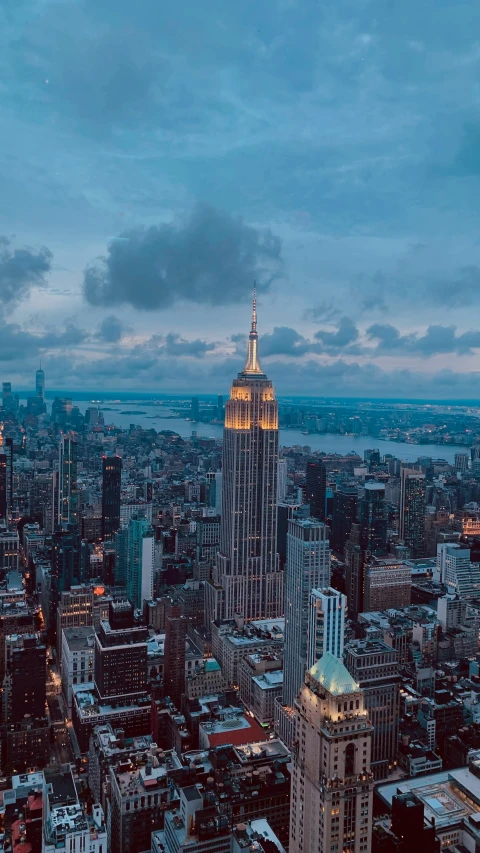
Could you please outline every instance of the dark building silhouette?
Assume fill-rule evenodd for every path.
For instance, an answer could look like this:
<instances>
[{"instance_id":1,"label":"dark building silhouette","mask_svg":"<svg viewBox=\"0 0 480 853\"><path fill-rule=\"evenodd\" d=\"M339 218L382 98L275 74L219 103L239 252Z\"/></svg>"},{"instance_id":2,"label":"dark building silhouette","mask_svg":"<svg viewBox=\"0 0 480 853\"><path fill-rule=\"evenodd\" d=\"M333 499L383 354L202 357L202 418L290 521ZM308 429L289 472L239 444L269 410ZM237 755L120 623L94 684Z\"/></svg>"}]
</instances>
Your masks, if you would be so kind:
<instances>
[{"instance_id":1,"label":"dark building silhouette","mask_svg":"<svg viewBox=\"0 0 480 853\"><path fill-rule=\"evenodd\" d=\"M0 519L4 519L6 521L8 517L7 496L8 461L7 455L1 452L0 457Z\"/></svg>"},{"instance_id":2,"label":"dark building silhouette","mask_svg":"<svg viewBox=\"0 0 480 853\"><path fill-rule=\"evenodd\" d=\"M194 421L198 421L199 417L199 400L197 397L193 397L191 401L191 419Z\"/></svg>"},{"instance_id":3,"label":"dark building silhouette","mask_svg":"<svg viewBox=\"0 0 480 853\"><path fill-rule=\"evenodd\" d=\"M185 688L185 672L186 634L187 620L182 614L182 610L179 604L170 602L166 617L165 636L164 693L169 696L179 710L181 706L181 698Z\"/></svg>"},{"instance_id":4,"label":"dark building silhouette","mask_svg":"<svg viewBox=\"0 0 480 853\"><path fill-rule=\"evenodd\" d=\"M399 532L400 539L409 547L412 558L419 558L425 555L425 493L426 489L424 472L413 469L402 468L401 473Z\"/></svg>"},{"instance_id":5,"label":"dark building silhouette","mask_svg":"<svg viewBox=\"0 0 480 853\"><path fill-rule=\"evenodd\" d=\"M61 592L70 590L71 586L82 583L81 536L76 524L67 524L63 530L57 530L52 537L51 582L50 597L49 628L52 638L54 638L56 627L56 615Z\"/></svg>"},{"instance_id":6,"label":"dark building silhouette","mask_svg":"<svg viewBox=\"0 0 480 853\"><path fill-rule=\"evenodd\" d=\"M131 699L145 696L147 680L147 650L148 628L135 624L133 605L125 599L109 602L109 620L102 620L96 633L95 644L94 673L95 686L101 700L117 701L124 697Z\"/></svg>"},{"instance_id":7,"label":"dark building silhouette","mask_svg":"<svg viewBox=\"0 0 480 853\"><path fill-rule=\"evenodd\" d=\"M385 554L387 542L387 514L385 500L385 487L383 483L375 482L366 482L358 508L358 519L361 529L361 544L364 551L375 556Z\"/></svg>"},{"instance_id":8,"label":"dark building silhouette","mask_svg":"<svg viewBox=\"0 0 480 853\"><path fill-rule=\"evenodd\" d=\"M14 491L13 486L13 471L14 453L13 438L7 438L4 446L7 459L7 477L6 481L7 495L7 514L11 512L13 508L13 495Z\"/></svg>"},{"instance_id":9,"label":"dark building silhouette","mask_svg":"<svg viewBox=\"0 0 480 853\"><path fill-rule=\"evenodd\" d=\"M305 484L306 498L306 502L310 504L311 516L321 521L325 521L326 495L326 470L322 462L311 460L306 464L306 480Z\"/></svg>"},{"instance_id":10,"label":"dark building silhouette","mask_svg":"<svg viewBox=\"0 0 480 853\"><path fill-rule=\"evenodd\" d=\"M9 718L11 722L21 722L26 714L38 718L45 716L46 688L46 646L38 641L36 635L25 635L22 646L13 649L9 668L10 714Z\"/></svg>"},{"instance_id":11,"label":"dark building silhouette","mask_svg":"<svg viewBox=\"0 0 480 853\"><path fill-rule=\"evenodd\" d=\"M359 613L363 611L364 589L364 577L365 553L362 548L361 541L361 525L354 522L345 546L345 593L347 597L349 616L355 618Z\"/></svg>"},{"instance_id":12,"label":"dark building silhouette","mask_svg":"<svg viewBox=\"0 0 480 853\"><path fill-rule=\"evenodd\" d=\"M335 551L344 552L346 542L351 530L352 524L357 521L358 490L356 486L345 484L338 487L333 496L333 508L331 546Z\"/></svg>"},{"instance_id":13,"label":"dark building silhouette","mask_svg":"<svg viewBox=\"0 0 480 853\"><path fill-rule=\"evenodd\" d=\"M424 804L413 792L394 795L392 799L392 809L391 820L381 819L374 824L372 838L372 853L412 853L417 850L423 853L440 853L441 846L440 839L436 837L436 827L426 822L424 815Z\"/></svg>"},{"instance_id":14,"label":"dark building silhouette","mask_svg":"<svg viewBox=\"0 0 480 853\"><path fill-rule=\"evenodd\" d=\"M102 536L103 540L111 538L116 531L120 529L120 512L122 459L118 456L109 457L103 456L103 463L102 511Z\"/></svg>"}]
</instances>

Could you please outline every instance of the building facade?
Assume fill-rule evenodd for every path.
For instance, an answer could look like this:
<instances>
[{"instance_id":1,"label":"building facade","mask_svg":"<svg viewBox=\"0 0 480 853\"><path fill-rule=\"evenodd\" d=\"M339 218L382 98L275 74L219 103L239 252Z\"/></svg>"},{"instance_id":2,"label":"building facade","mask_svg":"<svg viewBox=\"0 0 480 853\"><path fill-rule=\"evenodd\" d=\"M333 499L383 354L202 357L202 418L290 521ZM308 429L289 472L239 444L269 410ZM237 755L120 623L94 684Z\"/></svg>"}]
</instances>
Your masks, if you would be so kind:
<instances>
[{"instance_id":1,"label":"building facade","mask_svg":"<svg viewBox=\"0 0 480 853\"><path fill-rule=\"evenodd\" d=\"M400 538L410 550L411 557L415 558L425 556L425 474L418 470L402 468L401 473L399 532Z\"/></svg>"},{"instance_id":2,"label":"building facade","mask_svg":"<svg viewBox=\"0 0 480 853\"><path fill-rule=\"evenodd\" d=\"M366 711L362 691L340 661L327 653L308 671L295 706L296 745L293 755L293 769L289 852L294 853L328 853L347 850L353 853L368 853L371 849L373 799L373 778L370 767L372 729Z\"/></svg>"},{"instance_id":3,"label":"building facade","mask_svg":"<svg viewBox=\"0 0 480 853\"><path fill-rule=\"evenodd\" d=\"M328 587L323 589L311 589L309 604L307 638L308 642L307 653L307 669L311 668L325 653L329 652L341 660L343 656L345 631L345 621L347 609L347 597L337 590Z\"/></svg>"},{"instance_id":4,"label":"building facade","mask_svg":"<svg viewBox=\"0 0 480 853\"><path fill-rule=\"evenodd\" d=\"M220 537L220 550L217 559L214 581L223 591L222 599L224 617L230 619L237 613L248 619L277 616L283 614L283 576L280 570L277 552L278 414L278 407L272 384L259 365L256 302L254 297L251 332L249 336L247 360L244 369L233 382L230 397L226 404L222 473L222 514Z\"/></svg>"},{"instance_id":5,"label":"building facade","mask_svg":"<svg viewBox=\"0 0 480 853\"><path fill-rule=\"evenodd\" d=\"M287 540L287 556L285 572L285 628L284 685L283 700L285 704L292 706L303 683L307 666L307 637L309 613L309 597L312 589L329 587L330 578L330 552L327 526L311 517L310 519L293 519L289 521Z\"/></svg>"}]
</instances>

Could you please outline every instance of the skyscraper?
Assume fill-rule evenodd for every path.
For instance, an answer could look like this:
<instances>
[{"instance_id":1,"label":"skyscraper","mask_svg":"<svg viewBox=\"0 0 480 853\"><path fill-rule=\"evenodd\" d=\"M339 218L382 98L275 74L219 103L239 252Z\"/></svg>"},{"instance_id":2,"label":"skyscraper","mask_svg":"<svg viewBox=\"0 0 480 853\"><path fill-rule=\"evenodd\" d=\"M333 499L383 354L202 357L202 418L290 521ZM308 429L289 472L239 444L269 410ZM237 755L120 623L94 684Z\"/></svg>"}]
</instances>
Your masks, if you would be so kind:
<instances>
[{"instance_id":1,"label":"skyscraper","mask_svg":"<svg viewBox=\"0 0 480 853\"><path fill-rule=\"evenodd\" d=\"M370 771L372 728L368 720L362 691L341 662L328 652L307 673L298 700L295 704L296 746L292 756L293 763L289 852L296 853L347 851L354 853L368 853L371 849L373 801L373 777Z\"/></svg>"},{"instance_id":2,"label":"skyscraper","mask_svg":"<svg viewBox=\"0 0 480 853\"><path fill-rule=\"evenodd\" d=\"M230 397L226 404L223 450L222 481L222 514L220 546L214 578L217 588L223 590L223 611L225 618L231 619L237 612L247 619L280 616L283 612L283 575L280 571L276 548L277 516L278 416L278 409L272 384L259 366L256 301L254 296L251 331L249 337L247 358L244 369L233 382Z\"/></svg>"},{"instance_id":3,"label":"skyscraper","mask_svg":"<svg viewBox=\"0 0 480 853\"><path fill-rule=\"evenodd\" d=\"M7 478L6 482L7 496L7 516L13 511L13 500L14 496L13 481L14 453L13 438L7 438L4 444L5 452L7 459Z\"/></svg>"},{"instance_id":4,"label":"skyscraper","mask_svg":"<svg viewBox=\"0 0 480 853\"><path fill-rule=\"evenodd\" d=\"M322 462L314 460L310 460L306 466L306 477L305 486L307 503L309 503L312 517L316 518L321 521L325 521L326 485L326 470Z\"/></svg>"},{"instance_id":5,"label":"skyscraper","mask_svg":"<svg viewBox=\"0 0 480 853\"><path fill-rule=\"evenodd\" d=\"M187 619L183 616L181 605L170 600L165 621L165 642L164 689L165 695L170 697L177 709L181 710L181 697L185 690L185 673L186 639Z\"/></svg>"},{"instance_id":6,"label":"skyscraper","mask_svg":"<svg viewBox=\"0 0 480 853\"><path fill-rule=\"evenodd\" d=\"M355 485L347 484L340 484L333 495L333 511L331 545L333 549L343 553L347 539L350 533L352 525L357 520L358 490Z\"/></svg>"},{"instance_id":7,"label":"skyscraper","mask_svg":"<svg viewBox=\"0 0 480 853\"><path fill-rule=\"evenodd\" d=\"M217 418L218 420L223 422L224 418L224 402L223 395L218 395L217 400Z\"/></svg>"},{"instance_id":8,"label":"skyscraper","mask_svg":"<svg viewBox=\"0 0 480 853\"><path fill-rule=\"evenodd\" d=\"M367 482L364 487L363 494L359 503L358 512L358 521L361 527L361 541L362 549L372 555L378 555L386 553L387 535L387 514L385 502L385 487L383 483L377 482Z\"/></svg>"},{"instance_id":9,"label":"skyscraper","mask_svg":"<svg viewBox=\"0 0 480 853\"><path fill-rule=\"evenodd\" d=\"M294 519L289 520L287 539L287 556L285 570L285 638L283 703L292 707L304 680L307 666L307 636L310 594L312 589L328 587L330 580L330 555L327 526L315 519Z\"/></svg>"},{"instance_id":10,"label":"skyscraper","mask_svg":"<svg viewBox=\"0 0 480 853\"><path fill-rule=\"evenodd\" d=\"M41 366L36 372L36 395L43 403L44 399L45 383L45 374Z\"/></svg>"},{"instance_id":11,"label":"skyscraper","mask_svg":"<svg viewBox=\"0 0 480 853\"><path fill-rule=\"evenodd\" d=\"M128 530L127 588L127 596L136 608L141 609L145 600L151 600L153 593L154 555L154 534L149 522L145 517L135 518L130 519Z\"/></svg>"},{"instance_id":12,"label":"skyscraper","mask_svg":"<svg viewBox=\"0 0 480 853\"><path fill-rule=\"evenodd\" d=\"M347 598L349 615L354 618L363 611L364 593L364 579L365 553L362 547L361 541L362 529L360 524L354 522L345 546L345 586Z\"/></svg>"},{"instance_id":13,"label":"skyscraper","mask_svg":"<svg viewBox=\"0 0 480 853\"><path fill-rule=\"evenodd\" d=\"M121 481L122 461L121 457L117 456L109 457L103 456L102 506L102 536L103 540L111 538L116 531L120 529L120 515Z\"/></svg>"},{"instance_id":14,"label":"skyscraper","mask_svg":"<svg viewBox=\"0 0 480 853\"><path fill-rule=\"evenodd\" d=\"M399 538L409 547L412 559L424 556L425 546L425 474L418 470L402 468L401 472Z\"/></svg>"},{"instance_id":15,"label":"skyscraper","mask_svg":"<svg viewBox=\"0 0 480 853\"><path fill-rule=\"evenodd\" d=\"M77 444L71 436L62 434L59 447L59 471L58 494L57 523L59 525L70 523L76 523L78 515L77 470Z\"/></svg>"},{"instance_id":16,"label":"skyscraper","mask_svg":"<svg viewBox=\"0 0 480 853\"><path fill-rule=\"evenodd\" d=\"M7 523L8 519L7 490L8 468L8 462L6 453L1 453L0 456L0 520Z\"/></svg>"},{"instance_id":17,"label":"skyscraper","mask_svg":"<svg viewBox=\"0 0 480 853\"><path fill-rule=\"evenodd\" d=\"M355 640L346 647L346 667L363 691L365 705L373 728L371 762L371 768L376 778L384 778L396 758L398 745L399 711L399 689L400 681L396 651L381 640Z\"/></svg>"},{"instance_id":18,"label":"skyscraper","mask_svg":"<svg viewBox=\"0 0 480 853\"><path fill-rule=\"evenodd\" d=\"M325 653L329 652L341 660L343 656L345 632L345 622L347 607L347 599L345 595L330 587L322 589L312 589L309 600L308 624L307 637L308 641L307 656L307 669L311 668Z\"/></svg>"}]
</instances>

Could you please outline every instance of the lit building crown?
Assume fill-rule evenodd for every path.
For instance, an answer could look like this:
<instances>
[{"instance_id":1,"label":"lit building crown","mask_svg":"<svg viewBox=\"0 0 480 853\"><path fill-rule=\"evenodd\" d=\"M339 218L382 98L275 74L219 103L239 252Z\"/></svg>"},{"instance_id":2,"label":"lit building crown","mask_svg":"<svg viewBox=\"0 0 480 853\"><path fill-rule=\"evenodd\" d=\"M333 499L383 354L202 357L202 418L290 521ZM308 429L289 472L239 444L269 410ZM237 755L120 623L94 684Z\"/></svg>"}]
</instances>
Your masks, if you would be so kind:
<instances>
[{"instance_id":1,"label":"lit building crown","mask_svg":"<svg viewBox=\"0 0 480 853\"><path fill-rule=\"evenodd\" d=\"M261 369L258 357L258 342L257 323L256 300L256 287L254 290L252 310L252 322L248 342L247 358L243 372L238 376L255 376L264 377L265 375Z\"/></svg>"}]
</instances>

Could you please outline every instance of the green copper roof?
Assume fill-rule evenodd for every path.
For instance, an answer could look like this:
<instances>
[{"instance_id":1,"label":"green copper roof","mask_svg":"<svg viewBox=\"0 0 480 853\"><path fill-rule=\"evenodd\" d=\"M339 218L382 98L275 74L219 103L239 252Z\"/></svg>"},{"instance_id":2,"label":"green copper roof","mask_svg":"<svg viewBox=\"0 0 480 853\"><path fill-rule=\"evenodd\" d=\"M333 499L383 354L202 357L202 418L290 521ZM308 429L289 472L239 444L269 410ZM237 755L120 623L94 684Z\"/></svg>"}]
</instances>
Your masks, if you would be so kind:
<instances>
[{"instance_id":1,"label":"green copper roof","mask_svg":"<svg viewBox=\"0 0 480 853\"><path fill-rule=\"evenodd\" d=\"M331 695L338 696L359 691L359 686L355 681L342 662L329 652L326 652L319 661L314 664L309 671L310 676L326 689Z\"/></svg>"},{"instance_id":2,"label":"green copper roof","mask_svg":"<svg viewBox=\"0 0 480 853\"><path fill-rule=\"evenodd\" d=\"M221 668L218 662L213 658L205 660L205 671L208 672L219 671Z\"/></svg>"}]
</instances>

